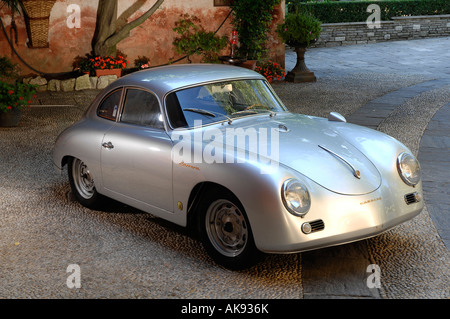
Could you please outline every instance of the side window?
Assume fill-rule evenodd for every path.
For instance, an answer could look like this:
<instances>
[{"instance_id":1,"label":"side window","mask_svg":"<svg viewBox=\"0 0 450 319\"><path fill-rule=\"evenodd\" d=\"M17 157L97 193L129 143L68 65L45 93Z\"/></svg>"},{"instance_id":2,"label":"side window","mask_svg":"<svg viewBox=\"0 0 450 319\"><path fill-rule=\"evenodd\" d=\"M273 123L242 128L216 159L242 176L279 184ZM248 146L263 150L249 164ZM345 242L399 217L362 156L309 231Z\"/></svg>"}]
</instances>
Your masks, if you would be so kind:
<instances>
[{"instance_id":1,"label":"side window","mask_svg":"<svg viewBox=\"0 0 450 319\"><path fill-rule=\"evenodd\" d=\"M120 89L115 91L105 98L100 104L97 110L97 115L103 118L109 119L114 121L116 119L120 102L121 95L122 91L122 89Z\"/></svg>"},{"instance_id":2,"label":"side window","mask_svg":"<svg viewBox=\"0 0 450 319\"><path fill-rule=\"evenodd\" d=\"M121 122L126 123L156 128L160 129L164 128L162 117L158 101L156 96L146 91L135 89L128 89L127 91L121 118Z\"/></svg>"}]
</instances>

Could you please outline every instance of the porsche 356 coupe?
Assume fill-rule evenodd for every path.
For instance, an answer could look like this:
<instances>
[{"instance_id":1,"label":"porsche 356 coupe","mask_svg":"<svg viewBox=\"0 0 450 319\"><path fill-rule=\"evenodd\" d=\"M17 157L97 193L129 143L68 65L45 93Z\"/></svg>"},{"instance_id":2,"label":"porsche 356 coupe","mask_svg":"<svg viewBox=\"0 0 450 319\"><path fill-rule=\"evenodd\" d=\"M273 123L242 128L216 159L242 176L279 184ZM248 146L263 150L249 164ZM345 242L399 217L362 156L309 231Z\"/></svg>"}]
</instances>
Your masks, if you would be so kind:
<instances>
[{"instance_id":1,"label":"porsche 356 coupe","mask_svg":"<svg viewBox=\"0 0 450 319\"><path fill-rule=\"evenodd\" d=\"M104 198L111 198L179 225L196 229L207 252L218 264L235 269L251 266L260 253L293 253L351 242L377 235L416 216L423 208L420 165L409 149L393 138L375 130L347 123L342 115L332 112L327 119L289 112L264 77L248 69L225 65L190 64L160 67L136 72L118 79L98 95L80 120L61 133L54 146L53 161L60 172L67 165L70 185L76 199L87 208L99 208Z\"/></svg>"}]
</instances>

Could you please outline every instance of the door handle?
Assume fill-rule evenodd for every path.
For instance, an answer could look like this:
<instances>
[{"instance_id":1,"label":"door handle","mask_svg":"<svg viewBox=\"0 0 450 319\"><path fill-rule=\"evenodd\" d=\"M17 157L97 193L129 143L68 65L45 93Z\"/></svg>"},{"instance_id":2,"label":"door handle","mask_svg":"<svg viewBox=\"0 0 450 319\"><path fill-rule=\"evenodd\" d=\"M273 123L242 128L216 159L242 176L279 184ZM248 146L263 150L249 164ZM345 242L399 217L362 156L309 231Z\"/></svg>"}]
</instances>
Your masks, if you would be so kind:
<instances>
[{"instance_id":1,"label":"door handle","mask_svg":"<svg viewBox=\"0 0 450 319\"><path fill-rule=\"evenodd\" d=\"M110 142L104 142L103 144L102 142L102 147L103 147L107 149L113 149L114 147L114 145Z\"/></svg>"}]
</instances>

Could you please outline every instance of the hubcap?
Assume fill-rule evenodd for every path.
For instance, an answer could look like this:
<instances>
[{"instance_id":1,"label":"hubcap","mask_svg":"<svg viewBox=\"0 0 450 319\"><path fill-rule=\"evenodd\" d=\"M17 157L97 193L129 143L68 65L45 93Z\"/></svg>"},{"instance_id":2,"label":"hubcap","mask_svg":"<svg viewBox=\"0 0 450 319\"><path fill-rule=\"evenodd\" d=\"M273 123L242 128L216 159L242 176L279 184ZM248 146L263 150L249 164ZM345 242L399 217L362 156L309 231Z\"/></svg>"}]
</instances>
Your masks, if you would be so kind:
<instances>
[{"instance_id":1,"label":"hubcap","mask_svg":"<svg viewBox=\"0 0 450 319\"><path fill-rule=\"evenodd\" d=\"M73 163L72 174L74 182L76 189L81 196L86 199L90 199L94 194L95 187L93 178L90 174L89 170L85 163L78 159L75 159Z\"/></svg>"},{"instance_id":2,"label":"hubcap","mask_svg":"<svg viewBox=\"0 0 450 319\"><path fill-rule=\"evenodd\" d=\"M246 247L248 239L248 228L244 216L238 207L228 200L217 200L210 205L206 214L206 230L211 243L220 254L230 257L234 257L240 254Z\"/></svg>"}]
</instances>

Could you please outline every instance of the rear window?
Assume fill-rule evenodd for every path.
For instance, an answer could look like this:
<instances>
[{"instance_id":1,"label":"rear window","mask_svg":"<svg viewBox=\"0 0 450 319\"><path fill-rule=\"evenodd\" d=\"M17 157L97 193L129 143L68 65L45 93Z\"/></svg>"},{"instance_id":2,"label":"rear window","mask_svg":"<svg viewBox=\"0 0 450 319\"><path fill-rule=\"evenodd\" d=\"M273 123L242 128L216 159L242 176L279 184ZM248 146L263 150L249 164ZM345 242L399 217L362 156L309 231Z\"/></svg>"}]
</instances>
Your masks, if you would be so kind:
<instances>
[{"instance_id":1,"label":"rear window","mask_svg":"<svg viewBox=\"0 0 450 319\"><path fill-rule=\"evenodd\" d=\"M127 91L121 118L120 122L131 124L156 128L164 128L159 103L155 95L143 90L135 89L128 89Z\"/></svg>"}]
</instances>

